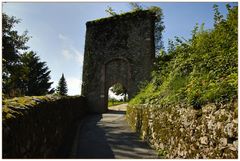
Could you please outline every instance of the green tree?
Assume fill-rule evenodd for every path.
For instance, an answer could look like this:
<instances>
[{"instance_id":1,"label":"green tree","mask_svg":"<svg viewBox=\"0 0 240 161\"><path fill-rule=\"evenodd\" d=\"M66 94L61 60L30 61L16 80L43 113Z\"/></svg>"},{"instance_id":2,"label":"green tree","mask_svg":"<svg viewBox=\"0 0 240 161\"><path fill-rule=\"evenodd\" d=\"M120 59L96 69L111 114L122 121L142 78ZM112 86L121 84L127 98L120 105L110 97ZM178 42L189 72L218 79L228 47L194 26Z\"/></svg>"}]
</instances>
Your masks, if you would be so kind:
<instances>
[{"instance_id":1,"label":"green tree","mask_svg":"<svg viewBox=\"0 0 240 161\"><path fill-rule=\"evenodd\" d=\"M217 27L215 26L223 20L223 15L221 15L220 11L219 13L218 5L214 4L213 6L214 12L214 26ZM227 5L227 10L229 7L229 5Z\"/></svg>"},{"instance_id":2,"label":"green tree","mask_svg":"<svg viewBox=\"0 0 240 161\"><path fill-rule=\"evenodd\" d=\"M136 11L143 10L143 8L140 4L139 6L139 3L133 2L129 2L129 6L130 4L131 9L133 12Z\"/></svg>"},{"instance_id":3,"label":"green tree","mask_svg":"<svg viewBox=\"0 0 240 161\"><path fill-rule=\"evenodd\" d=\"M114 85L113 85L111 89L111 90L114 94L124 96L124 100L126 103L127 97L126 99L127 91L127 90L122 84L118 83Z\"/></svg>"},{"instance_id":4,"label":"green tree","mask_svg":"<svg viewBox=\"0 0 240 161\"><path fill-rule=\"evenodd\" d=\"M163 37L162 34L165 28L164 24L163 19L164 18L163 13L161 8L156 6L152 6L148 8L147 9L155 13L156 14L155 25L154 35L155 37L155 49L157 56L161 50L164 49L163 40L162 41Z\"/></svg>"},{"instance_id":5,"label":"green tree","mask_svg":"<svg viewBox=\"0 0 240 161\"><path fill-rule=\"evenodd\" d=\"M107 9L104 11L107 12L110 16L114 16L118 14L111 8L113 7L107 6Z\"/></svg>"},{"instance_id":6,"label":"green tree","mask_svg":"<svg viewBox=\"0 0 240 161\"><path fill-rule=\"evenodd\" d=\"M2 73L2 77L3 93L8 96L14 97L15 96L22 95L21 90L19 86L21 83L21 76L22 78L21 70L19 70L21 65L20 60L20 54L19 50L25 50L29 48L26 46L26 42L29 40L29 36L27 35L27 31L20 35L15 29L14 31L14 26L19 23L20 23L20 20L13 16L9 17L7 14L3 13L2 16L2 68L3 66Z\"/></svg>"},{"instance_id":7,"label":"green tree","mask_svg":"<svg viewBox=\"0 0 240 161\"><path fill-rule=\"evenodd\" d=\"M162 33L165 27L163 21L163 13L161 8L156 6L149 6L151 7L147 7L146 9L151 11L155 13L156 17L155 22L155 29L154 33L155 39L155 49L157 56L162 48L163 50L164 48L162 38ZM145 8L138 3L134 2L130 2L129 4L131 8L132 12L141 10L145 10L143 9Z\"/></svg>"},{"instance_id":8,"label":"green tree","mask_svg":"<svg viewBox=\"0 0 240 161\"><path fill-rule=\"evenodd\" d=\"M57 89L56 87L57 94L61 95L62 96L66 96L67 94L68 89L67 88L67 84L63 73L62 76L59 81L58 84Z\"/></svg>"},{"instance_id":9,"label":"green tree","mask_svg":"<svg viewBox=\"0 0 240 161\"><path fill-rule=\"evenodd\" d=\"M30 37L26 34L29 32L25 31L22 35L19 35L18 31L14 30L15 25L21 22L19 18L18 20L15 16L10 17L4 13L2 15L2 44L3 48L2 49L3 59L9 63L9 64L15 61L19 60L19 50L25 50L29 48L30 47L26 46L26 42L28 41Z\"/></svg>"},{"instance_id":10,"label":"green tree","mask_svg":"<svg viewBox=\"0 0 240 161\"><path fill-rule=\"evenodd\" d=\"M25 52L25 53L21 55L20 59L22 63L22 72L20 73L23 73L22 81L22 85L21 86L25 95L31 96L36 95L44 95L50 93L52 93L52 89L50 89L51 85L54 82L50 82L50 72L51 72L48 68L46 64L46 62L41 62L39 57L32 51L28 52Z\"/></svg>"}]
</instances>

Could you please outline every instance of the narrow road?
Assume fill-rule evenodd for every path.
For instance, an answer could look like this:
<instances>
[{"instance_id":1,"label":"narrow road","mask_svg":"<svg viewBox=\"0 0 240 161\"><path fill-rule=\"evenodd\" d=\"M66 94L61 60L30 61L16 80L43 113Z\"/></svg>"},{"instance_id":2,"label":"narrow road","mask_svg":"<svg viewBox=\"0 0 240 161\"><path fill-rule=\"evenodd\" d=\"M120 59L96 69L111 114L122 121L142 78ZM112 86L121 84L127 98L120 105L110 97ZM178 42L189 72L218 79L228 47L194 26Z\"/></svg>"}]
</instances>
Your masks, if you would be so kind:
<instances>
[{"instance_id":1,"label":"narrow road","mask_svg":"<svg viewBox=\"0 0 240 161\"><path fill-rule=\"evenodd\" d=\"M140 140L136 133L131 130L125 119L126 108L126 104L115 106L110 108L109 112L101 115L90 115L85 118L81 123L78 129L77 135L75 139L75 144L73 149L71 158L117 158L134 159L138 159L142 158L147 159L157 158L155 151L149 147L146 143Z\"/></svg>"}]
</instances>

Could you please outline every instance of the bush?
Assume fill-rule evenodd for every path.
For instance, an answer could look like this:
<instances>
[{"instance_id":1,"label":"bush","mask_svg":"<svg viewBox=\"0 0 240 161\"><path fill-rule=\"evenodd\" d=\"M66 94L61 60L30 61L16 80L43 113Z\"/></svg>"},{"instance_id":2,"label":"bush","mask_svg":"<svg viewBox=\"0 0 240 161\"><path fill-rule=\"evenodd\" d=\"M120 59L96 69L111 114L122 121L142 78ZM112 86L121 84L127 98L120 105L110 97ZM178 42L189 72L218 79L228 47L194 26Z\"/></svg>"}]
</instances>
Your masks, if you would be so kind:
<instances>
[{"instance_id":1,"label":"bush","mask_svg":"<svg viewBox=\"0 0 240 161\"><path fill-rule=\"evenodd\" d=\"M200 26L197 25L192 32L192 38L186 41L183 41L176 37L175 43L171 42L168 52L161 51L155 62L155 68L152 74L152 80L135 98L131 100L130 104L164 104L187 103L196 106L200 106L208 103L229 102L232 100L237 98L237 91L238 87L237 80L238 58L238 33L237 31L238 9L237 5L231 8L227 4L228 14L226 19L222 19L222 16L218 14L217 8L215 11L215 27L211 30L204 30L204 25Z\"/></svg>"}]
</instances>

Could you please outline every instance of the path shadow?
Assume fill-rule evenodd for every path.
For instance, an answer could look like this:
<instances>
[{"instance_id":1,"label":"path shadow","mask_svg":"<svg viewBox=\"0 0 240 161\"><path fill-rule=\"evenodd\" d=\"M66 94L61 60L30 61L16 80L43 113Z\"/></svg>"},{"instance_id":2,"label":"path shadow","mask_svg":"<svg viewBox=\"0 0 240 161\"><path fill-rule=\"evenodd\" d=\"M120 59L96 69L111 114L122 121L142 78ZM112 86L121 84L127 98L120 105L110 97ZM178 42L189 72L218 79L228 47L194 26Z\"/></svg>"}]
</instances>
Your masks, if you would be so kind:
<instances>
[{"instance_id":1,"label":"path shadow","mask_svg":"<svg viewBox=\"0 0 240 161\"><path fill-rule=\"evenodd\" d=\"M107 138L108 136L108 143L115 149L114 153L117 158L126 158L145 159L150 159L157 158L157 156L152 153L154 153L153 151L149 151L149 149L151 149L147 143L143 141L140 140L138 135L137 133L129 132L123 132L123 131L118 133L114 132L116 131L120 128L117 127L115 128L105 128L106 133L108 133Z\"/></svg>"},{"instance_id":2,"label":"path shadow","mask_svg":"<svg viewBox=\"0 0 240 161\"><path fill-rule=\"evenodd\" d=\"M157 158L154 150L150 148L146 142L141 141L137 133L132 132L128 124L125 120L126 111L120 110L109 110L108 112L102 115L100 114L90 114L84 118L78 130L78 133L75 139L75 143L76 145L74 153L70 158L89 159L104 159L123 158L146 159L152 159Z\"/></svg>"},{"instance_id":3,"label":"path shadow","mask_svg":"<svg viewBox=\"0 0 240 161\"><path fill-rule=\"evenodd\" d=\"M126 112L127 111L119 110L113 110L109 109L107 113L114 114L124 114L125 116Z\"/></svg>"},{"instance_id":4,"label":"path shadow","mask_svg":"<svg viewBox=\"0 0 240 161\"><path fill-rule=\"evenodd\" d=\"M102 119L102 115L98 114L92 114L83 119L83 121L81 124L79 136L76 137L77 145L75 153L71 158L91 159L96 159L96 158L100 159L109 158L114 158L114 155L112 150L107 141L106 134L104 130L98 126L98 122Z\"/></svg>"},{"instance_id":5,"label":"path shadow","mask_svg":"<svg viewBox=\"0 0 240 161\"><path fill-rule=\"evenodd\" d=\"M132 131L129 126L126 122L121 121L121 125L119 125L118 121L114 121L112 122L107 122L109 123L104 126L104 128L109 145L110 145L114 152L115 157L118 158L124 158L131 159L129 158L140 159L157 159L158 157L155 152L147 143L147 142L141 140L138 133ZM115 113L115 111L112 112ZM121 111L124 112L126 111Z\"/></svg>"}]
</instances>

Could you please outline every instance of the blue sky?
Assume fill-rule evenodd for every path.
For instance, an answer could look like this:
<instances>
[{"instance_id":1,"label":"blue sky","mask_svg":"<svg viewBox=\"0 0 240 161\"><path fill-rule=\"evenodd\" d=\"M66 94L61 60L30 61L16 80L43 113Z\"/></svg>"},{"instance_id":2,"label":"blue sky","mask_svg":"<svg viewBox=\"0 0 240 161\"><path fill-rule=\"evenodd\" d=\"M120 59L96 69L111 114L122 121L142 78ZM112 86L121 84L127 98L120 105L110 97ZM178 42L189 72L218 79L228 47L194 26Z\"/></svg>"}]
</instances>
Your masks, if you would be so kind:
<instances>
[{"instance_id":1,"label":"blue sky","mask_svg":"<svg viewBox=\"0 0 240 161\"><path fill-rule=\"evenodd\" d=\"M41 60L46 62L51 72L51 77L54 84L51 86L55 88L63 72L67 81L69 95L73 95L80 94L81 89L82 71L86 26L85 25L87 21L109 16L105 11L109 5L117 12L121 10L125 12L130 10L129 4L125 2L106 3L100 2L63 3L19 3L8 3L3 3L3 11L9 15L22 19L22 21L15 28L21 33L27 29L32 37L27 44L27 45L40 56ZM139 4L147 7L152 5L161 7L163 11L164 17L165 30L163 34L163 39L165 47L167 46L168 39L174 39L175 36L187 38L190 38L192 30L196 23L205 23L205 28L209 29L213 27L213 4L218 4L220 12L225 16L227 12L224 2L216 3L205 2L197 3L190 2L186 3L178 2L173 3L161 2L155 2L153 3L139 3Z\"/></svg>"}]
</instances>

